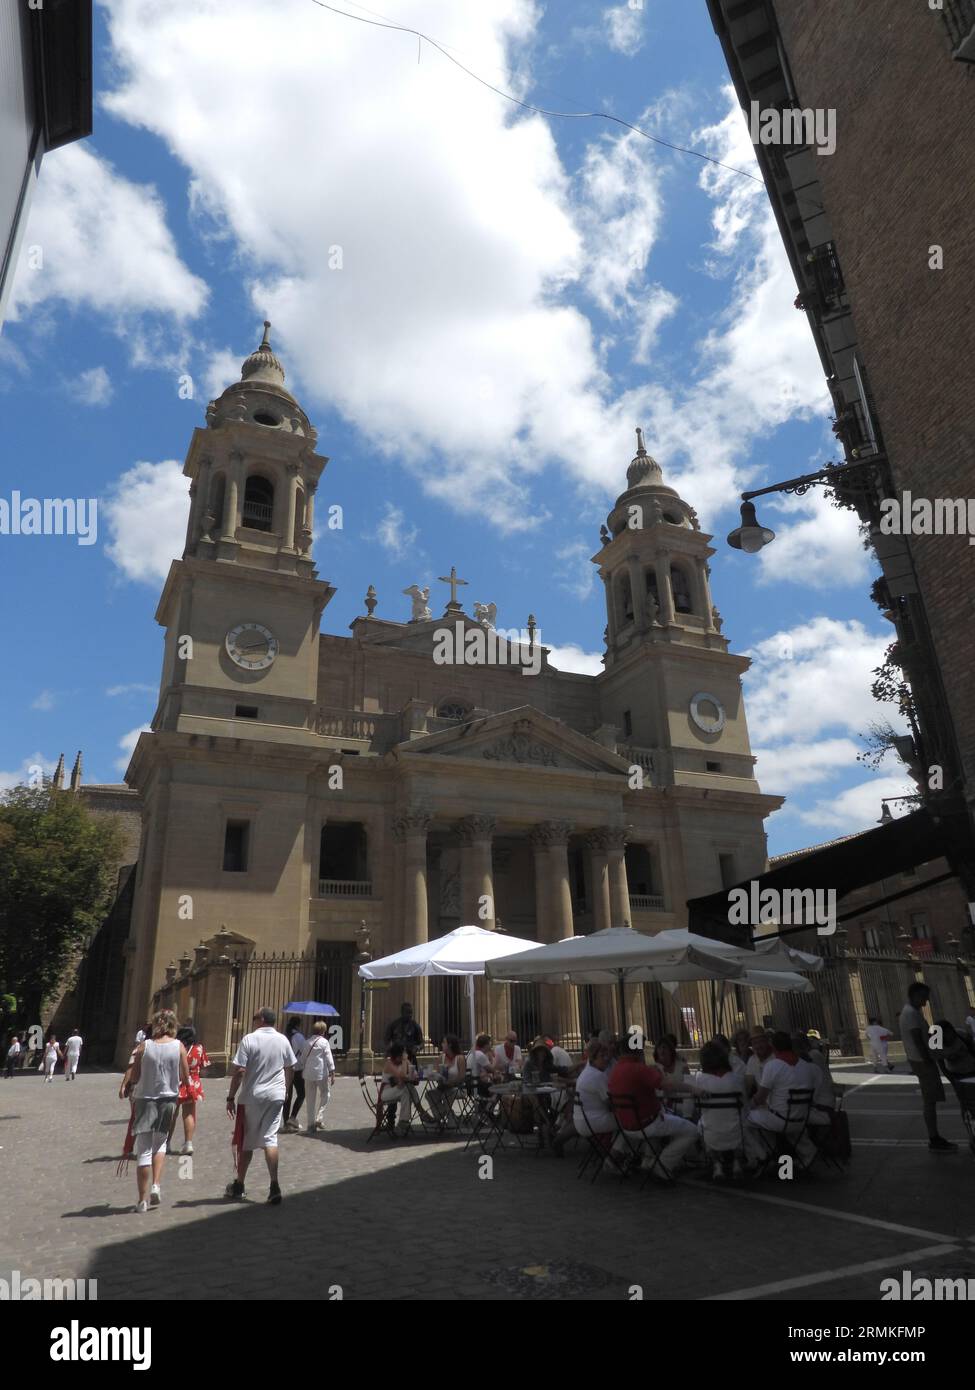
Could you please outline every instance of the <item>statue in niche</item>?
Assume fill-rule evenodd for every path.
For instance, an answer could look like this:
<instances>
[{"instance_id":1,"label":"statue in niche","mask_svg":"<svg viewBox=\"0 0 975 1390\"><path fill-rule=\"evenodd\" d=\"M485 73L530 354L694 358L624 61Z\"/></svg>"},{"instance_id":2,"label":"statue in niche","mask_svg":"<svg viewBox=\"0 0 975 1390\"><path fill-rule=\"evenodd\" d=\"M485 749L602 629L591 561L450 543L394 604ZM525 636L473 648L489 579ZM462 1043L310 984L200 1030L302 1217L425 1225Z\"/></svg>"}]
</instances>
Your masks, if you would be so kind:
<instances>
[{"instance_id":1,"label":"statue in niche","mask_svg":"<svg viewBox=\"0 0 975 1390\"><path fill-rule=\"evenodd\" d=\"M401 591L407 596L412 598L412 607L411 622L431 621L431 614L428 604L430 590L429 586L422 588L415 584Z\"/></svg>"}]
</instances>

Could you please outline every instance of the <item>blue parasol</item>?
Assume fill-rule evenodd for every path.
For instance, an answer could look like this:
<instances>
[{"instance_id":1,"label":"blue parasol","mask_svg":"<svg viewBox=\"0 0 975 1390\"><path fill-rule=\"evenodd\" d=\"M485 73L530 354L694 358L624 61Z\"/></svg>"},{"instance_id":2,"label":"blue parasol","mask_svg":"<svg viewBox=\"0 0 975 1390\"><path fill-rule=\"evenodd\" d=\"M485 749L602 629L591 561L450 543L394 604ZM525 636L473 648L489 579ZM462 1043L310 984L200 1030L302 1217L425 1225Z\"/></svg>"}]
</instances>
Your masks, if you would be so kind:
<instances>
[{"instance_id":1,"label":"blue parasol","mask_svg":"<svg viewBox=\"0 0 975 1390\"><path fill-rule=\"evenodd\" d=\"M282 1013L286 1014L315 1015L325 1017L339 1017L339 1012L330 1004L311 1001L293 1001L283 1006Z\"/></svg>"}]
</instances>

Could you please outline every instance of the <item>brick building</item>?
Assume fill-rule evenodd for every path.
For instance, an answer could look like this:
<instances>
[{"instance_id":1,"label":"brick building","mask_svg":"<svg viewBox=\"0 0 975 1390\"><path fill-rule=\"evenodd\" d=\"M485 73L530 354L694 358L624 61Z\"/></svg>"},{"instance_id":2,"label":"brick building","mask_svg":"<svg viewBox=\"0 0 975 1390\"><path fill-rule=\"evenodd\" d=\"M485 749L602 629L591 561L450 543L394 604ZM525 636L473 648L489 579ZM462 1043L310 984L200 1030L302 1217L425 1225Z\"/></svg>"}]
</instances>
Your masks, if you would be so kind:
<instances>
[{"instance_id":1,"label":"brick building","mask_svg":"<svg viewBox=\"0 0 975 1390\"><path fill-rule=\"evenodd\" d=\"M975 166L971 136L975 106L975 2L947 0L939 8L890 0L858 6L836 0L706 0L743 109L835 111L835 152L821 155L808 143L756 145L756 154L800 291L796 306L806 312L834 401L837 433L849 461L862 464L836 491L868 523L884 575L872 592L896 630L895 659L907 677L913 735L897 748L918 774L927 805L950 829L947 851L971 901L975 896L972 818L975 803L975 647L975 551L964 534L888 536L879 532L879 503L883 497L966 500L975 493L975 436L969 383L975 343L970 249L975 237Z\"/></svg>"}]
</instances>

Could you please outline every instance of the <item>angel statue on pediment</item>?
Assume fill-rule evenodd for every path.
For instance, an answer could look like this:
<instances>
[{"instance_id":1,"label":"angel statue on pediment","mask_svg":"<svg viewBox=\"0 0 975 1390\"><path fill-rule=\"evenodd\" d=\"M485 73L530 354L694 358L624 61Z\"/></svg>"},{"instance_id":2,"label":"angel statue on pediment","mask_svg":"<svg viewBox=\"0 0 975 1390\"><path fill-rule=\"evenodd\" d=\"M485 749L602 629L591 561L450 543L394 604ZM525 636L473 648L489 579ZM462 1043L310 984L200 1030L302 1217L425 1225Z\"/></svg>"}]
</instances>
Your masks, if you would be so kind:
<instances>
[{"instance_id":1,"label":"angel statue on pediment","mask_svg":"<svg viewBox=\"0 0 975 1390\"><path fill-rule=\"evenodd\" d=\"M497 612L497 606L494 602L487 604L475 602L474 607L474 617L476 621L491 629L495 627Z\"/></svg>"},{"instance_id":2,"label":"angel statue on pediment","mask_svg":"<svg viewBox=\"0 0 975 1390\"><path fill-rule=\"evenodd\" d=\"M412 598L412 613L410 621L414 622L431 621L431 614L428 604L430 592L429 586L421 589L416 583L401 591L407 596Z\"/></svg>"}]
</instances>

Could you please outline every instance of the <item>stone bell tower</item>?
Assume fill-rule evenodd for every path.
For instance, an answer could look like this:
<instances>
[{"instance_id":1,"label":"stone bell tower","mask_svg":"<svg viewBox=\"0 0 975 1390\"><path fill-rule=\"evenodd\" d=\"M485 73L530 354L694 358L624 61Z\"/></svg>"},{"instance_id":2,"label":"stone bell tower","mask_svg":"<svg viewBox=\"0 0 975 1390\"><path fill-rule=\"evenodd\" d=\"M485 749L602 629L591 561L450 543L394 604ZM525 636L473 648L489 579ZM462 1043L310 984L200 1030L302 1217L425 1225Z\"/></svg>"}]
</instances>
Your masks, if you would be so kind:
<instances>
[{"instance_id":1,"label":"stone bell tower","mask_svg":"<svg viewBox=\"0 0 975 1390\"><path fill-rule=\"evenodd\" d=\"M605 586L607 617L601 711L606 731L615 729L620 742L652 755L656 785L681 782L685 773L753 779L753 765L745 722L740 677L750 661L731 654L711 597L708 560L714 552L692 506L664 482L661 467L646 451L642 431L637 429L638 449L627 470L627 488L618 498L601 532L602 548L593 558Z\"/></svg>"},{"instance_id":2,"label":"stone bell tower","mask_svg":"<svg viewBox=\"0 0 975 1390\"><path fill-rule=\"evenodd\" d=\"M315 453L316 430L285 384L285 373L269 342L269 322L259 347L243 362L240 380L229 386L206 410L206 427L194 431L183 472L190 480L190 509L183 558L172 565L155 618L167 631L160 702L153 728L191 732L227 732L200 725L199 720L244 718L277 726L311 727L317 692L318 631L322 611L335 590L319 579L311 556L314 496L327 459Z\"/></svg>"}]
</instances>

